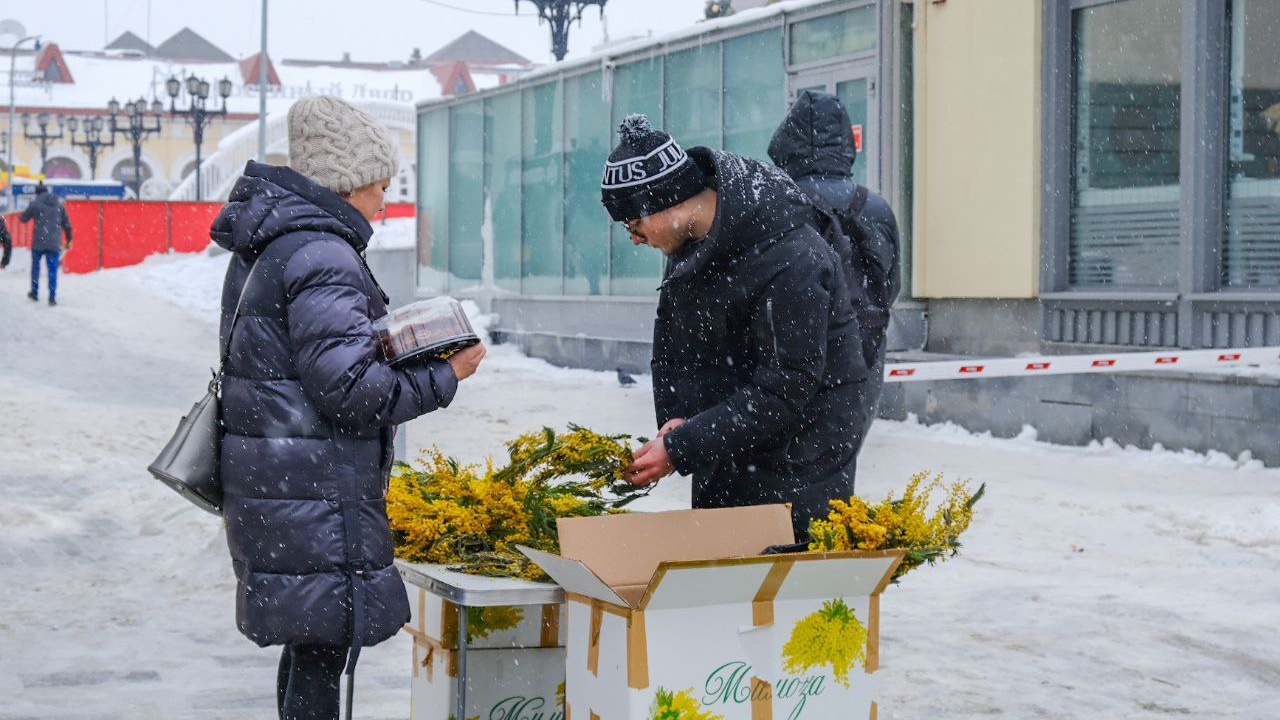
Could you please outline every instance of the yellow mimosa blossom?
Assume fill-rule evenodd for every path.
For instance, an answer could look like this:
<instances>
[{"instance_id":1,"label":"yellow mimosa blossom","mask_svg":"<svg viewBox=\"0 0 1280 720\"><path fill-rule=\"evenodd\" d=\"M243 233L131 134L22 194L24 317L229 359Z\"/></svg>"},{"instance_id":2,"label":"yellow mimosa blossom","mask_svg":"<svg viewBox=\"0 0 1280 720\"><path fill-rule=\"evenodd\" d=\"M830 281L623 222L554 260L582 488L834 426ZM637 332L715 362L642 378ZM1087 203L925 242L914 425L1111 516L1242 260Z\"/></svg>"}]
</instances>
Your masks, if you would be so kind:
<instances>
[{"instance_id":1,"label":"yellow mimosa blossom","mask_svg":"<svg viewBox=\"0 0 1280 720\"><path fill-rule=\"evenodd\" d=\"M835 500L830 501L831 510L825 520L813 520L810 525L810 549L816 551L903 549L907 552L892 578L895 582L903 575L926 562L930 564L956 555L961 547L959 537L970 525L974 505L985 493L985 483L971 494L968 481L954 483L946 488L946 499L930 514L931 494L942 485L943 477L938 475L930 479L929 473L922 472L911 477L900 498L895 498L891 491L881 503L870 505L856 495L847 501Z\"/></svg>"},{"instance_id":2,"label":"yellow mimosa blossom","mask_svg":"<svg viewBox=\"0 0 1280 720\"><path fill-rule=\"evenodd\" d=\"M788 641L783 648L784 669L790 674L799 674L815 667L830 666L835 681L845 687L849 687L849 672L864 662L868 631L842 599L834 599L824 603L822 608L797 622Z\"/></svg>"},{"instance_id":3,"label":"yellow mimosa blossom","mask_svg":"<svg viewBox=\"0 0 1280 720\"><path fill-rule=\"evenodd\" d=\"M656 691L654 701L650 711L649 720L724 720L722 716L703 709L695 697L693 688L674 692L659 687Z\"/></svg>"},{"instance_id":4,"label":"yellow mimosa blossom","mask_svg":"<svg viewBox=\"0 0 1280 720\"><path fill-rule=\"evenodd\" d=\"M520 436L508 443L508 462L499 468L491 457L482 465L463 465L435 448L423 454L416 466L398 465L391 475L387 498L387 510L396 543L396 555L411 561L444 564L466 572L541 580L547 576L515 549L518 544L558 553L557 518L601 515L620 511L627 504L650 490L633 487L622 475L632 460L629 436L601 434L572 425L568 432L558 434L549 428Z\"/></svg>"}]
</instances>

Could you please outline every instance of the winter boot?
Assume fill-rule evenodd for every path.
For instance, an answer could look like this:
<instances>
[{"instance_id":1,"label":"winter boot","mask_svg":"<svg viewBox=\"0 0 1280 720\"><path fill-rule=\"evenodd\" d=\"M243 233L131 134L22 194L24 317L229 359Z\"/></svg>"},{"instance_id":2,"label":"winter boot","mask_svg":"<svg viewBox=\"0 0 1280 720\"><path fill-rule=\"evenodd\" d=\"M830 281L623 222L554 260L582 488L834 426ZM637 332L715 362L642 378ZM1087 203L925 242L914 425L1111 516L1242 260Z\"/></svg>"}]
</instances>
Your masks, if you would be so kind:
<instances>
[{"instance_id":1,"label":"winter boot","mask_svg":"<svg viewBox=\"0 0 1280 720\"><path fill-rule=\"evenodd\" d=\"M52 297L51 296L48 300L48 305L52 307L57 305L57 304L56 300Z\"/></svg>"},{"instance_id":2,"label":"winter boot","mask_svg":"<svg viewBox=\"0 0 1280 720\"><path fill-rule=\"evenodd\" d=\"M29 292L27 295L28 298L33 301L38 301L38 297L36 293L34 292Z\"/></svg>"}]
</instances>

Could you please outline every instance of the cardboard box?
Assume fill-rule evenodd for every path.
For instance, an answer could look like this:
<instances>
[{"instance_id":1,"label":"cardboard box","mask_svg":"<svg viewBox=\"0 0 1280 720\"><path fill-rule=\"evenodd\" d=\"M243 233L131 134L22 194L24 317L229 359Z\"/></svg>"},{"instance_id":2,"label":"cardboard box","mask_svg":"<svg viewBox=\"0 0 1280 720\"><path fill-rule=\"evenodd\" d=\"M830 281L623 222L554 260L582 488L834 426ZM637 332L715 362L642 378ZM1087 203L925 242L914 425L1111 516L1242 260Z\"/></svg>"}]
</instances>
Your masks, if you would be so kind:
<instances>
[{"instance_id":1,"label":"cardboard box","mask_svg":"<svg viewBox=\"0 0 1280 720\"><path fill-rule=\"evenodd\" d=\"M561 620L564 606L558 605L529 605L468 608L468 649L539 647L563 647L565 635ZM406 629L412 634L430 639L449 649L458 648L459 606L423 588L418 588L418 597L413 609L413 617Z\"/></svg>"},{"instance_id":2,"label":"cardboard box","mask_svg":"<svg viewBox=\"0 0 1280 720\"><path fill-rule=\"evenodd\" d=\"M565 720L561 700L564 683L565 651L563 647L543 648L501 648L474 650L467 652L467 677L466 718L525 720ZM446 650L415 636L413 653L414 671L411 683L411 720L444 720L455 717L459 683L456 650Z\"/></svg>"},{"instance_id":3,"label":"cardboard box","mask_svg":"<svg viewBox=\"0 0 1280 720\"><path fill-rule=\"evenodd\" d=\"M558 604L476 607L464 608L420 587L407 632L414 637L411 689L411 720L444 720L455 717L459 687L463 679L459 677L459 612L468 612L468 636L466 656L466 718L505 720L563 720L562 702L565 664L563 606Z\"/></svg>"},{"instance_id":4,"label":"cardboard box","mask_svg":"<svg viewBox=\"0 0 1280 720\"><path fill-rule=\"evenodd\" d=\"M793 542L789 510L783 505L559 519L561 555L522 550L563 587L567 594L566 720L651 720L656 717L738 720L824 720L876 717L874 675L878 662L879 597L902 558L902 550L759 556L764 547Z\"/></svg>"}]
</instances>

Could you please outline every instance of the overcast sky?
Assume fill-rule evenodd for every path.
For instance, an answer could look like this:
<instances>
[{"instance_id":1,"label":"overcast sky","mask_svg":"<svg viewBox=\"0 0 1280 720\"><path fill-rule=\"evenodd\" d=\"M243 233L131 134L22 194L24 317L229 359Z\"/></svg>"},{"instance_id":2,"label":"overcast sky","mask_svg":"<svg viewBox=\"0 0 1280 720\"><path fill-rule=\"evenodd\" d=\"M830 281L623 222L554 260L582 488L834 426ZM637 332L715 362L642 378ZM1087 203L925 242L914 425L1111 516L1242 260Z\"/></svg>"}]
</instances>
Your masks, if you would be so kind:
<instances>
[{"instance_id":1,"label":"overcast sky","mask_svg":"<svg viewBox=\"0 0 1280 720\"><path fill-rule=\"evenodd\" d=\"M531 4L523 1L520 14L515 16L513 0L270 0L269 51L274 58L340 58L343 52L350 52L353 60L381 61L407 58L416 46L426 55L472 28L534 61L551 62L549 29L538 24ZM235 57L242 57L258 51L261 0L0 0L0 20L11 18L22 22L29 34L40 34L68 49L99 49L128 29L156 45L187 25ZM609 0L605 15L609 35L614 39L649 32L659 34L689 25L701 16L704 0ZM581 28L575 24L570 31L570 59L585 54L604 37L598 9L586 10ZM473 12L444 7L468 8Z\"/></svg>"}]
</instances>

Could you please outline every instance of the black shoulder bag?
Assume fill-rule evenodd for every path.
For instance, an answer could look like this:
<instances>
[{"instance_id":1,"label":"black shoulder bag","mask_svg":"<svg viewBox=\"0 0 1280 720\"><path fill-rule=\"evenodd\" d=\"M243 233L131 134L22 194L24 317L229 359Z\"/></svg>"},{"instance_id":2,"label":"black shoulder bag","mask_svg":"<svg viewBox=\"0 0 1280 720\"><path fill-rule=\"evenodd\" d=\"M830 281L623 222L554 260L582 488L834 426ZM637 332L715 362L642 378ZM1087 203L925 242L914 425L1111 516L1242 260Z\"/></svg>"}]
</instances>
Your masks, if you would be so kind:
<instances>
[{"instance_id":1,"label":"black shoulder bag","mask_svg":"<svg viewBox=\"0 0 1280 720\"><path fill-rule=\"evenodd\" d=\"M155 460L147 467L150 473L198 507L216 515L221 515L223 494L219 468L219 459L222 429L221 424L220 397L221 382L230 351L231 341L247 290L261 257L254 263L245 279L228 332L226 344L222 347L219 366L208 386L207 392L181 420L176 431Z\"/></svg>"}]
</instances>

